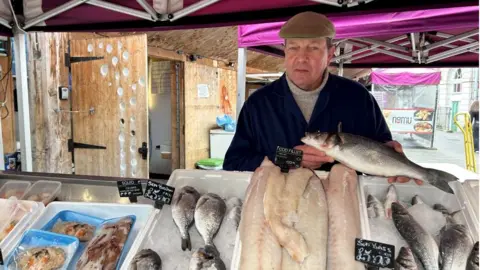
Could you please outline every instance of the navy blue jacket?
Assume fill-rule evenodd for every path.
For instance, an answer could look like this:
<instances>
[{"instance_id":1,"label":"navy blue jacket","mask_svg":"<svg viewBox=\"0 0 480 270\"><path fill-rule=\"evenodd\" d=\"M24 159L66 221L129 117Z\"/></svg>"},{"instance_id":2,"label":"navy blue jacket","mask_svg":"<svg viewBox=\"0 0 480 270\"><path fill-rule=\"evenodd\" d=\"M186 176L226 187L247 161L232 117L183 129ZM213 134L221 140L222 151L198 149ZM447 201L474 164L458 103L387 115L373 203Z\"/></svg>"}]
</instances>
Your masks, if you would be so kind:
<instances>
[{"instance_id":1,"label":"navy blue jacket","mask_svg":"<svg viewBox=\"0 0 480 270\"><path fill-rule=\"evenodd\" d=\"M277 146L292 148L298 145L302 145L301 138L308 132L320 131L325 132L334 132L338 130L338 123L342 122L342 131L367 137L382 142L392 141L392 136L379 107L372 95L360 83L330 74L324 87L321 91L308 124L290 90L284 74L281 78L256 91L247 99L242 108L237 123L237 128L232 142L225 156L223 170L253 171L258 167L266 155L273 163ZM326 164L320 168L328 170L334 164Z\"/></svg>"}]
</instances>

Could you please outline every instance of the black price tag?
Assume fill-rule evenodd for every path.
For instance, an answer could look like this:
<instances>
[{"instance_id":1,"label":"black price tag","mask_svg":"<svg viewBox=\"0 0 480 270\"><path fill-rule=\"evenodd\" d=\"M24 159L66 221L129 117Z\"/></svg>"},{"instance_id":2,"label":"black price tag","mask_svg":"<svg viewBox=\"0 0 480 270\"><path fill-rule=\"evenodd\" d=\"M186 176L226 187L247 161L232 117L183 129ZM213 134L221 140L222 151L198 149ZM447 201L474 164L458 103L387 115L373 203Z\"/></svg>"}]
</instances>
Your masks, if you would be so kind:
<instances>
[{"instance_id":1,"label":"black price tag","mask_svg":"<svg viewBox=\"0 0 480 270\"><path fill-rule=\"evenodd\" d=\"M4 265L3 255L1 249L0 250L0 265Z\"/></svg>"},{"instance_id":2,"label":"black price tag","mask_svg":"<svg viewBox=\"0 0 480 270\"><path fill-rule=\"evenodd\" d=\"M145 192L144 197L152 200L160 202L163 204L168 204L170 205L172 200L175 189L175 188L170 186L157 183L149 180L147 184Z\"/></svg>"},{"instance_id":3,"label":"black price tag","mask_svg":"<svg viewBox=\"0 0 480 270\"><path fill-rule=\"evenodd\" d=\"M300 168L303 156L303 151L299 150L277 146L275 158L275 164L281 168L282 172L287 172L292 168Z\"/></svg>"},{"instance_id":4,"label":"black price tag","mask_svg":"<svg viewBox=\"0 0 480 270\"><path fill-rule=\"evenodd\" d=\"M355 260L374 266L385 268L394 268L395 246L387 244L356 238L355 241Z\"/></svg>"},{"instance_id":5,"label":"black price tag","mask_svg":"<svg viewBox=\"0 0 480 270\"><path fill-rule=\"evenodd\" d=\"M142 185L140 180L126 180L124 181L117 181L117 185L120 197L133 197L142 196L143 192Z\"/></svg>"}]
</instances>

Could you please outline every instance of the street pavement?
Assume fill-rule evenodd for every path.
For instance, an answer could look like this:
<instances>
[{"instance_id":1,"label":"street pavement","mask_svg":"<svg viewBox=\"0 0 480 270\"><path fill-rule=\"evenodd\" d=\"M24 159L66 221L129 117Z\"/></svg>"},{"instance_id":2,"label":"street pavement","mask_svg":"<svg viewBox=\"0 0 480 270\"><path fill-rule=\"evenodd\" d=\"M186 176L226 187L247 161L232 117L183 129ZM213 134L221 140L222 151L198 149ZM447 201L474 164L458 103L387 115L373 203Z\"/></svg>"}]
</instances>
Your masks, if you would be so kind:
<instances>
[{"instance_id":1,"label":"street pavement","mask_svg":"<svg viewBox=\"0 0 480 270\"><path fill-rule=\"evenodd\" d=\"M408 158L417 163L449 163L457 165L463 168L466 168L464 143L463 132L450 133L436 130L433 149L429 148L430 144L426 145L424 141L420 138L413 136L413 140L410 139L410 135L397 134L393 134L394 139L401 143ZM478 154L476 154L476 159L478 165L480 160ZM480 168L477 164L477 170Z\"/></svg>"}]
</instances>

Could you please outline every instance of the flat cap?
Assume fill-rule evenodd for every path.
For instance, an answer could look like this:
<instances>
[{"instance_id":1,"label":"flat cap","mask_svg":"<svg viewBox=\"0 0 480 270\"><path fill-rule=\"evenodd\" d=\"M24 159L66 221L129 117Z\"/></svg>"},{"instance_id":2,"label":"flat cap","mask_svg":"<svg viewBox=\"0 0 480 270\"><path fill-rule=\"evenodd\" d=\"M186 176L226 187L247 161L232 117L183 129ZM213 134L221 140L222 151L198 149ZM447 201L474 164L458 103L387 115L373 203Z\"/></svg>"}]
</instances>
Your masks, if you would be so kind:
<instances>
[{"instance_id":1,"label":"flat cap","mask_svg":"<svg viewBox=\"0 0 480 270\"><path fill-rule=\"evenodd\" d=\"M279 36L284 39L293 38L315 38L328 37L333 39L335 35L335 28L332 22L325 16L321 14L314 12L307 11L298 14L289 19L282 27L279 33Z\"/></svg>"}]
</instances>

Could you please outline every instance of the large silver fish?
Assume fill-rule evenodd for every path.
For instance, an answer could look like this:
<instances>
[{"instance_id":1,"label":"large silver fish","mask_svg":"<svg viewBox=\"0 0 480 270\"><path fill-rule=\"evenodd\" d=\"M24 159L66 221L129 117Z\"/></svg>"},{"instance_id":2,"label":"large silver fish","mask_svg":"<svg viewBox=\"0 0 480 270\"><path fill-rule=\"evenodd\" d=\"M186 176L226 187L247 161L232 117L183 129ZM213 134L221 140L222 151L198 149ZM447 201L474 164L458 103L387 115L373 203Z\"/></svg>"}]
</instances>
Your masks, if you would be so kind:
<instances>
[{"instance_id":1,"label":"large silver fish","mask_svg":"<svg viewBox=\"0 0 480 270\"><path fill-rule=\"evenodd\" d=\"M192 257L190 261L189 270L225 270L227 269L224 263L220 258L220 254L214 246L207 245L206 247L200 248L192 254Z\"/></svg>"},{"instance_id":2,"label":"large silver fish","mask_svg":"<svg viewBox=\"0 0 480 270\"><path fill-rule=\"evenodd\" d=\"M211 193L207 193L200 197L197 203L195 210L195 225L198 231L202 237L206 245L210 245L214 246L213 239L218 231L220 227L226 212L226 203L221 197L216 194Z\"/></svg>"},{"instance_id":3,"label":"large silver fish","mask_svg":"<svg viewBox=\"0 0 480 270\"><path fill-rule=\"evenodd\" d=\"M411 249L424 266L425 270L439 270L438 261L439 263L439 249L433 237L429 234L423 228L409 213L402 205L396 202L392 202L392 218L396 228L401 235L409 245Z\"/></svg>"},{"instance_id":4,"label":"large silver fish","mask_svg":"<svg viewBox=\"0 0 480 270\"><path fill-rule=\"evenodd\" d=\"M404 155L395 151L394 149L384 144L364 137L346 133L340 133L316 132L314 133L308 133L300 140L306 144L322 151L339 162L357 171L371 175L387 177L402 176L425 181L438 188L448 193L454 193L447 182L456 181L456 177L448 173L438 170L423 167L411 161Z\"/></svg>"},{"instance_id":5,"label":"large silver fish","mask_svg":"<svg viewBox=\"0 0 480 270\"><path fill-rule=\"evenodd\" d=\"M194 188L190 186L185 186L175 192L172 201L172 216L176 225L180 232L181 238L181 247L183 251L192 249L189 232L188 231L192 223L193 223L196 204L200 196L199 192Z\"/></svg>"},{"instance_id":6,"label":"large silver fish","mask_svg":"<svg viewBox=\"0 0 480 270\"><path fill-rule=\"evenodd\" d=\"M466 269L468 258L473 247L473 242L466 227L461 224L454 224L449 226L442 235L440 242L440 254L441 270L461 270Z\"/></svg>"},{"instance_id":7,"label":"large silver fish","mask_svg":"<svg viewBox=\"0 0 480 270\"><path fill-rule=\"evenodd\" d=\"M468 259L466 270L478 270L479 268L479 242L477 241L474 245L473 249L472 250Z\"/></svg>"},{"instance_id":8,"label":"large silver fish","mask_svg":"<svg viewBox=\"0 0 480 270\"><path fill-rule=\"evenodd\" d=\"M135 270L161 270L162 268L162 262L160 256L154 251L150 249L141 249L134 257L130 265L130 269Z\"/></svg>"}]
</instances>

